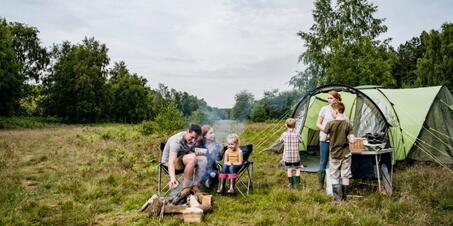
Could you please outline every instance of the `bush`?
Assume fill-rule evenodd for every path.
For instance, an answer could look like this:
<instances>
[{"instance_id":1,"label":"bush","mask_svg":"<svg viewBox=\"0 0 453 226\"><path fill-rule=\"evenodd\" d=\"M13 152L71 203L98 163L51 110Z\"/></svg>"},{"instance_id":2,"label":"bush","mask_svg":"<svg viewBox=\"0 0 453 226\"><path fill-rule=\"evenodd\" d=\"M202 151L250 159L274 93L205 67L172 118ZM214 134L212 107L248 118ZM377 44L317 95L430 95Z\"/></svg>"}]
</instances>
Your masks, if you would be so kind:
<instances>
[{"instance_id":1,"label":"bush","mask_svg":"<svg viewBox=\"0 0 453 226\"><path fill-rule=\"evenodd\" d=\"M58 123L59 121L58 119L50 117L0 117L0 129L24 128L41 128L53 123Z\"/></svg>"},{"instance_id":2,"label":"bush","mask_svg":"<svg viewBox=\"0 0 453 226\"><path fill-rule=\"evenodd\" d=\"M164 109L155 117L154 121L146 121L142 123L142 127L141 132L146 135L152 134L152 133L165 136L169 135L176 130L180 129L184 127L186 123L181 112L173 105L169 105Z\"/></svg>"}]
</instances>

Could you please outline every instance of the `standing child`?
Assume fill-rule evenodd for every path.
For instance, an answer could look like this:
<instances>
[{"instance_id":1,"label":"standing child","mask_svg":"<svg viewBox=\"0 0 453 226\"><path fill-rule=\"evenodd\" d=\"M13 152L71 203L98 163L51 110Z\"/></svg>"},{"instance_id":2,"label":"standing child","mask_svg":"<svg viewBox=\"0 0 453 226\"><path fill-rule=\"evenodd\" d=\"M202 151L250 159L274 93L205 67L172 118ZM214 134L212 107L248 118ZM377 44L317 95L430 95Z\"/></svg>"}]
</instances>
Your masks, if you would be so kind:
<instances>
[{"instance_id":1,"label":"standing child","mask_svg":"<svg viewBox=\"0 0 453 226\"><path fill-rule=\"evenodd\" d=\"M224 154L224 164L221 172L219 176L220 181L219 182L219 187L217 191L219 193L223 193L225 188L226 179L230 179L230 187L228 191L229 194L235 193L235 188L234 190L235 182L237 177L237 173L242 165L243 159L243 155L241 150L239 147L239 136L236 134L230 134L227 138L227 149Z\"/></svg>"},{"instance_id":2,"label":"standing child","mask_svg":"<svg viewBox=\"0 0 453 226\"><path fill-rule=\"evenodd\" d=\"M280 140L283 141L284 147L283 156L283 160L287 169L287 175L290 187L295 188L299 188L300 184L300 169L304 167L301 164L299 150L300 136L295 130L296 120L292 118L286 119L286 124L287 130L281 135Z\"/></svg>"},{"instance_id":3,"label":"standing child","mask_svg":"<svg viewBox=\"0 0 453 226\"><path fill-rule=\"evenodd\" d=\"M353 130L351 124L344 115L345 107L343 103L340 102L332 104L333 111L332 114L334 120L327 123L323 131L330 136L330 148L329 169L332 180L332 187L334 199L334 203L339 203L340 199L346 201L347 197L349 182L351 175L351 163L352 155L349 149L349 143L354 142L355 138L353 134ZM342 184L340 184L340 179L341 177Z\"/></svg>"}]
</instances>

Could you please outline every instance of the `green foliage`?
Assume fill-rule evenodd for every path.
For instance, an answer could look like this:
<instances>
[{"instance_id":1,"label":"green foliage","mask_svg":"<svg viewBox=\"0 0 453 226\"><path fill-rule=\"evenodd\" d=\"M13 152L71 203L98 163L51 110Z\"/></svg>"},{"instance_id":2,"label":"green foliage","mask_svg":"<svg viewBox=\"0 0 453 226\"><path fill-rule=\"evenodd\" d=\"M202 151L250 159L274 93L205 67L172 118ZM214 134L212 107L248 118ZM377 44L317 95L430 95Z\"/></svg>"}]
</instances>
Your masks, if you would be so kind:
<instances>
[{"instance_id":1,"label":"green foliage","mask_svg":"<svg viewBox=\"0 0 453 226\"><path fill-rule=\"evenodd\" d=\"M300 92L296 90L286 91L280 92L277 90L273 90L264 92L264 97L260 100L255 102L252 109L251 114L251 120L255 122L263 122L269 119L280 119L283 117L290 115L292 108L297 104L301 97Z\"/></svg>"},{"instance_id":2,"label":"green foliage","mask_svg":"<svg viewBox=\"0 0 453 226\"><path fill-rule=\"evenodd\" d=\"M268 117L265 106L265 102L262 100L258 100L260 101L256 101L252 109L251 114L251 120L255 122L263 122L268 119Z\"/></svg>"},{"instance_id":3,"label":"green foliage","mask_svg":"<svg viewBox=\"0 0 453 226\"><path fill-rule=\"evenodd\" d=\"M10 27L13 38L13 47L16 53L17 58L21 64L21 73L25 75L28 80L33 79L37 82L42 76L43 72L46 70L49 63L50 62L49 55L46 48L41 46L40 39L39 41L38 34L39 32L37 28L33 27L29 27L21 23L13 22L15 23L10 23Z\"/></svg>"},{"instance_id":4,"label":"green foliage","mask_svg":"<svg viewBox=\"0 0 453 226\"><path fill-rule=\"evenodd\" d=\"M309 32L299 32L298 34L305 42L307 49L300 57L300 61L303 61L308 66L306 70L291 78L291 85L301 88L308 89L314 86L330 83L340 83L354 86L364 84L377 84L386 86L390 86L394 84L393 78L391 72L395 58L389 49L388 40L382 42L376 38L388 29L383 23L384 19L378 19L374 17L377 7L366 0L355 0L351 1L343 0L336 1L334 6L330 0L319 0L315 2L315 10L313 11L314 23Z\"/></svg>"},{"instance_id":5,"label":"green foliage","mask_svg":"<svg viewBox=\"0 0 453 226\"><path fill-rule=\"evenodd\" d=\"M418 87L429 86L446 85L450 90L453 89L452 77L453 71L453 50L452 46L453 40L453 24L449 23L442 24L441 31L433 30L429 32L423 31L419 37L415 37L403 44L399 46L398 50L396 53L398 58L393 70L393 74L397 82L397 87Z\"/></svg>"},{"instance_id":6,"label":"green foliage","mask_svg":"<svg viewBox=\"0 0 453 226\"><path fill-rule=\"evenodd\" d=\"M53 65L52 72L44 81L47 91L46 109L48 114L57 116L69 121L80 122L93 122L105 119L108 107L108 90L106 84L107 71L105 67L109 64L109 59L107 55L107 47L103 44L101 44L93 38L89 39L85 38L81 44L73 45L66 41L62 45L54 47L53 53L56 63Z\"/></svg>"},{"instance_id":7,"label":"green foliage","mask_svg":"<svg viewBox=\"0 0 453 226\"><path fill-rule=\"evenodd\" d=\"M395 77L397 87L410 87L414 85L416 78L416 74L417 60L422 57L422 53L420 39L421 38L415 37L399 46L397 52L396 51L397 60L394 66L393 73L394 79Z\"/></svg>"},{"instance_id":8,"label":"green foliage","mask_svg":"<svg viewBox=\"0 0 453 226\"><path fill-rule=\"evenodd\" d=\"M422 53L422 57L418 59L417 64L416 75L417 77L415 83L416 86L423 86L446 85L451 90L453 90L453 23L446 23L442 25L441 31L432 30L430 33L424 32L420 35Z\"/></svg>"},{"instance_id":9,"label":"green foliage","mask_svg":"<svg viewBox=\"0 0 453 226\"><path fill-rule=\"evenodd\" d=\"M212 112L208 111L208 109L202 109L200 108L195 111L188 117L188 121L192 123L199 124L197 125L211 124L215 121L219 119L219 116L216 115Z\"/></svg>"},{"instance_id":10,"label":"green foliage","mask_svg":"<svg viewBox=\"0 0 453 226\"><path fill-rule=\"evenodd\" d=\"M0 18L0 115L4 116L13 114L18 107L19 106L18 101L22 94L22 88L24 83L26 79L23 73L20 72L20 63L17 58L13 48L13 39L12 34L8 25L6 21Z\"/></svg>"},{"instance_id":11,"label":"green foliage","mask_svg":"<svg viewBox=\"0 0 453 226\"><path fill-rule=\"evenodd\" d=\"M146 135L153 133L154 134L163 135L167 136L179 129L182 129L186 124L181 112L173 105L169 105L162 110L155 118L153 121L146 121L142 123L142 133Z\"/></svg>"},{"instance_id":12,"label":"green foliage","mask_svg":"<svg viewBox=\"0 0 453 226\"><path fill-rule=\"evenodd\" d=\"M14 117L0 117L0 129L4 129L25 128L42 128L48 126L55 125L55 124L60 122L60 120L56 118L50 117L34 117L20 116L16 116Z\"/></svg>"},{"instance_id":13,"label":"green foliage","mask_svg":"<svg viewBox=\"0 0 453 226\"><path fill-rule=\"evenodd\" d=\"M19 100L20 107L20 111L21 115L28 116L40 116L44 115L43 103L45 99L44 88L40 85L31 85L27 84L24 88L24 97Z\"/></svg>"},{"instance_id":14,"label":"green foliage","mask_svg":"<svg viewBox=\"0 0 453 226\"><path fill-rule=\"evenodd\" d=\"M351 86L355 86L367 84L378 84L387 87L391 87L395 85L395 83L391 73L393 65L396 60L395 55L388 50L388 48L383 45L375 46L369 38L363 38L354 43L345 45L344 47L328 57L330 66L325 69L325 78L327 83L338 84L347 84Z\"/></svg>"},{"instance_id":15,"label":"green foliage","mask_svg":"<svg viewBox=\"0 0 453 226\"><path fill-rule=\"evenodd\" d=\"M244 90L235 95L235 104L233 108L231 110L231 114L232 118L238 120L243 121L249 119L254 102L254 98L253 94L245 90Z\"/></svg>"},{"instance_id":16,"label":"green foliage","mask_svg":"<svg viewBox=\"0 0 453 226\"><path fill-rule=\"evenodd\" d=\"M110 71L111 77L109 83L112 94L111 117L120 122L130 122L137 123L149 117L152 113L151 101L149 101L148 94L150 89L146 85L147 80L135 74L130 74L124 62L119 63L115 63L114 68Z\"/></svg>"}]
</instances>

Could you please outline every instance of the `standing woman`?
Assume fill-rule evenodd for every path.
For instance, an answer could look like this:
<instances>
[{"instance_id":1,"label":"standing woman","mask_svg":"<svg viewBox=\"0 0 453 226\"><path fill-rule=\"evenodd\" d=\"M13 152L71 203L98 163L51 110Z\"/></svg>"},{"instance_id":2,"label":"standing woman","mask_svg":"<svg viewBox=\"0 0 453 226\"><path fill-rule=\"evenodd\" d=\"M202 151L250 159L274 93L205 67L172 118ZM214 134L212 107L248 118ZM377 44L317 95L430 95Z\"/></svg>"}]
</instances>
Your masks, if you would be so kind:
<instances>
[{"instance_id":1,"label":"standing woman","mask_svg":"<svg viewBox=\"0 0 453 226\"><path fill-rule=\"evenodd\" d=\"M318 190L322 190L324 188L324 184L326 173L326 169L329 159L329 143L328 139L327 134L323 132L324 127L328 122L333 120L332 111L333 113L332 104L337 102L341 102L341 96L336 90L332 90L327 93L327 100L329 105L322 107L319 113L317 122L317 126L320 130L319 136L320 140L320 145L319 143L320 151L320 167L318 177Z\"/></svg>"}]
</instances>

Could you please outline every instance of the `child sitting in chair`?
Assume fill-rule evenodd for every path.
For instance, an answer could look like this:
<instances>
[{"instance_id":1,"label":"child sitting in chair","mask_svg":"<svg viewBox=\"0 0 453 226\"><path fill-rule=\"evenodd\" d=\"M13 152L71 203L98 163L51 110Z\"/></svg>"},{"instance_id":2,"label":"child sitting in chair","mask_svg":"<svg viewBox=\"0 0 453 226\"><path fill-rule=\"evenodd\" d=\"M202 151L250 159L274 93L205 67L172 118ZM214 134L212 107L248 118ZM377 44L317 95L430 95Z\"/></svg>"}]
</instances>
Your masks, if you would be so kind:
<instances>
[{"instance_id":1,"label":"child sitting in chair","mask_svg":"<svg viewBox=\"0 0 453 226\"><path fill-rule=\"evenodd\" d=\"M225 189L226 178L230 181L230 187L228 193L232 194L235 193L235 188L234 188L237 176L237 172L238 172L242 164L243 160L243 155L241 150L239 147L239 138L237 134L230 134L227 138L227 149L224 154L224 164L222 168L221 172L219 176L219 187L217 191L219 193L223 193Z\"/></svg>"}]
</instances>

